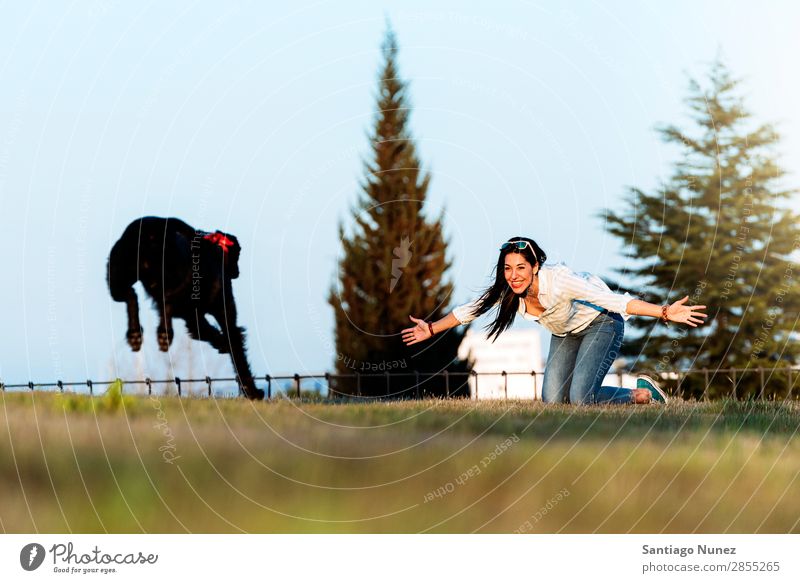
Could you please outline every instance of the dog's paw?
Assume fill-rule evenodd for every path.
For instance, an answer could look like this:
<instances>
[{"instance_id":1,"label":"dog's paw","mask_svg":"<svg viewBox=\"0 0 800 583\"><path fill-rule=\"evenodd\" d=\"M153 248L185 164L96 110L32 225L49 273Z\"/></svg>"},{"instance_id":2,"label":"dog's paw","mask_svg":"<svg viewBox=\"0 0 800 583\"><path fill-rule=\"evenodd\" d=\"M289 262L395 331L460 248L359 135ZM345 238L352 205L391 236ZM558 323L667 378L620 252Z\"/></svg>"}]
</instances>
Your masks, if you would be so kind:
<instances>
[{"instance_id":1,"label":"dog's paw","mask_svg":"<svg viewBox=\"0 0 800 583\"><path fill-rule=\"evenodd\" d=\"M164 352L168 351L173 339L174 335L174 330L168 330L159 329L157 335L159 350Z\"/></svg>"},{"instance_id":2,"label":"dog's paw","mask_svg":"<svg viewBox=\"0 0 800 583\"><path fill-rule=\"evenodd\" d=\"M143 339L142 330L140 329L131 329L127 331L126 336L127 341L133 352L138 352L141 348Z\"/></svg>"},{"instance_id":3,"label":"dog's paw","mask_svg":"<svg viewBox=\"0 0 800 583\"><path fill-rule=\"evenodd\" d=\"M265 396L264 390L256 388L250 388L246 386L243 386L242 389L244 393L245 397L251 400L263 400Z\"/></svg>"}]
</instances>

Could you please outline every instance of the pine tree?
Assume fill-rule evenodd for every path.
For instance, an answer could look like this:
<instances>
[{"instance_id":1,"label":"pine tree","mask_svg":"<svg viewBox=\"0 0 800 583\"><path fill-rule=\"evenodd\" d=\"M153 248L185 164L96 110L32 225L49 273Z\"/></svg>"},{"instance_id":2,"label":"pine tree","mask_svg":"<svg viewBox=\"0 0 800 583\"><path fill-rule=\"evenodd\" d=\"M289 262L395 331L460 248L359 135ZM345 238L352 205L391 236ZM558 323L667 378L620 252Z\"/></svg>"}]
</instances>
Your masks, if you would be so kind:
<instances>
[{"instance_id":1,"label":"pine tree","mask_svg":"<svg viewBox=\"0 0 800 583\"><path fill-rule=\"evenodd\" d=\"M626 242L626 256L635 262L636 268L616 271L637 278L637 296L660 305L690 294L690 303L708 305L709 323L696 329L669 327L641 317L628 321L643 333L625 344L625 352L638 358L635 368L659 371L709 368L710 386L706 387L704 375L691 374L683 382L684 394L695 396L723 396L751 397L760 393L760 368L764 368L771 396L785 396L789 390L784 373L774 370L797 364L800 347L793 338L800 306L797 285L798 268L791 261L800 246L798 218L786 204L796 191L781 186L784 171L780 168L775 151L779 136L771 125L755 125L737 92L740 83L718 59L711 67L708 91L691 79L687 103L695 126L685 132L672 124L658 130L665 142L678 145L682 152L669 180L656 192L647 193L637 188L629 189L629 209L623 214L605 211L607 230ZM745 374L719 371L732 368L749 369Z\"/></svg>"},{"instance_id":2,"label":"pine tree","mask_svg":"<svg viewBox=\"0 0 800 583\"><path fill-rule=\"evenodd\" d=\"M375 123L371 138L372 160L365 162L365 176L353 218L352 233L348 235L340 223L339 230L343 251L338 267L338 282L330 290L329 301L335 311L335 337L338 355L335 369L338 375L370 374L358 382L353 378L337 378L331 384L338 393L406 398L425 395L443 396L448 391L444 379L423 374L417 387L415 373L464 372L467 365L457 359L457 350L464 333L454 329L425 343L405 347L399 331L413 325L408 316L414 314L432 321L443 317L454 287L444 276L451 264L446 256L446 243L443 233L443 211L434 221L428 221L425 213L430 174L422 169L408 125L410 109L407 96L407 84L399 78L397 63L397 41L390 28L382 46L384 63L380 76ZM466 378L451 383L449 395L463 394ZM385 372L409 374L387 380Z\"/></svg>"}]
</instances>

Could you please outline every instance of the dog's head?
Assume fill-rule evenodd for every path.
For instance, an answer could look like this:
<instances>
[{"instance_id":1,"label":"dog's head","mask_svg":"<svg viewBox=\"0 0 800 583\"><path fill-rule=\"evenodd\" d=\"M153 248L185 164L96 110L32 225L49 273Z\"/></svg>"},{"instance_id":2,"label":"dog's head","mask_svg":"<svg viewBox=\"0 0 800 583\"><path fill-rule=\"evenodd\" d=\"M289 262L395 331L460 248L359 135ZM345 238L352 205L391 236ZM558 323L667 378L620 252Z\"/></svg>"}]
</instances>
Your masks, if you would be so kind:
<instances>
[{"instance_id":1,"label":"dog's head","mask_svg":"<svg viewBox=\"0 0 800 583\"><path fill-rule=\"evenodd\" d=\"M204 239L211 244L218 248L222 256L223 269L225 277L232 279L238 278L239 274L238 262L241 251L241 247L237 239L234 235L222 232L218 230L213 233L206 234Z\"/></svg>"}]
</instances>

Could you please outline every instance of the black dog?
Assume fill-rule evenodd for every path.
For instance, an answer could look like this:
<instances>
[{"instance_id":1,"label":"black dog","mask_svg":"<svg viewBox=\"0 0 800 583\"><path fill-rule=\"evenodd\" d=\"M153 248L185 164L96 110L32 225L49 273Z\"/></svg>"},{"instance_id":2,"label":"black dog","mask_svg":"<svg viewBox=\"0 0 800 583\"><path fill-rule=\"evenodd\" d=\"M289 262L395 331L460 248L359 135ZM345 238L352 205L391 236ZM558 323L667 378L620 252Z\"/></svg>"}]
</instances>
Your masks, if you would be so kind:
<instances>
[{"instance_id":1,"label":"black dog","mask_svg":"<svg viewBox=\"0 0 800 583\"><path fill-rule=\"evenodd\" d=\"M140 280L160 313L158 340L160 350L167 351L173 339L172 317L184 319L192 338L206 341L221 353L230 353L243 392L249 399L263 399L264 391L256 388L246 356L244 329L237 326L237 318L231 280L239 277L238 262L241 248L235 236L218 231L211 233L196 230L177 218L144 217L131 223L111 249L108 265L107 279L112 299L127 303L128 319L127 340L133 351L139 351L142 343L142 330L139 320L137 296L132 284ZM213 316L220 328L213 327L206 319L206 314Z\"/></svg>"}]
</instances>

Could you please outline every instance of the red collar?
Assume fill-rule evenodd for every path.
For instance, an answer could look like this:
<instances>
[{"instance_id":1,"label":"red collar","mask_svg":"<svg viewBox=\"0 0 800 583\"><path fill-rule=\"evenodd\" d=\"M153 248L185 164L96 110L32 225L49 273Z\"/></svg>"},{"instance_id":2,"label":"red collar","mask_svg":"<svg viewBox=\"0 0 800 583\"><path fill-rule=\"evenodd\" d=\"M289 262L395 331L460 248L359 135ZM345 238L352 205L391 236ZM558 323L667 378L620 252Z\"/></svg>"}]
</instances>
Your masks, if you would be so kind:
<instances>
[{"instance_id":1,"label":"red collar","mask_svg":"<svg viewBox=\"0 0 800 583\"><path fill-rule=\"evenodd\" d=\"M218 232L206 234L203 238L221 247L224 253L228 252L230 247L234 246L234 242L221 232L217 231Z\"/></svg>"}]
</instances>

